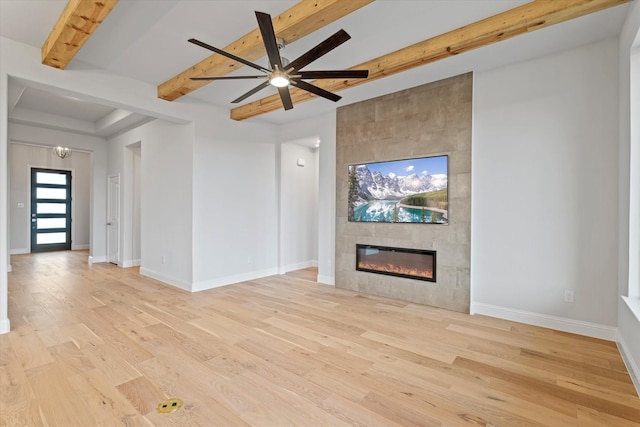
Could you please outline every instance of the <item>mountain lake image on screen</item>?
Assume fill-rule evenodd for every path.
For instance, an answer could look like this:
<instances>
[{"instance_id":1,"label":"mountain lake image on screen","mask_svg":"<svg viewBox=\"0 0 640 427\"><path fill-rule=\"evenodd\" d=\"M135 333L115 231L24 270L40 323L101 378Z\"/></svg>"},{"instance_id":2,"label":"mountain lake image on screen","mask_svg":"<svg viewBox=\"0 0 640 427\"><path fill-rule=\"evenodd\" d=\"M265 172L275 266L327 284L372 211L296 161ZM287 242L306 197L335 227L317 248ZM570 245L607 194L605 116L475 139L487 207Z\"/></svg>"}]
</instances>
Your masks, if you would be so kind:
<instances>
[{"instance_id":1,"label":"mountain lake image on screen","mask_svg":"<svg viewBox=\"0 0 640 427\"><path fill-rule=\"evenodd\" d=\"M350 165L349 169L348 220L354 222L418 223L448 225L448 155L439 156Z\"/></svg>"}]
</instances>

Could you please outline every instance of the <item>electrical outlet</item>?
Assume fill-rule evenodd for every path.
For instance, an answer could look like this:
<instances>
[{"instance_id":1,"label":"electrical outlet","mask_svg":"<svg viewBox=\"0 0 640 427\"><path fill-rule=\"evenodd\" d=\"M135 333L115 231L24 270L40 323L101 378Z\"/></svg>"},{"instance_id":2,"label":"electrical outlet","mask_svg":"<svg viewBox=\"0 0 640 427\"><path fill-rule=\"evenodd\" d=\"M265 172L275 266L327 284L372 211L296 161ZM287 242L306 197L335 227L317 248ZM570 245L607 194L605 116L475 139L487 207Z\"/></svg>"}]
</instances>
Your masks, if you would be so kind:
<instances>
[{"instance_id":1,"label":"electrical outlet","mask_svg":"<svg viewBox=\"0 0 640 427\"><path fill-rule=\"evenodd\" d=\"M574 291L570 290L565 290L564 293L564 302L571 303L575 302L574 301Z\"/></svg>"}]
</instances>

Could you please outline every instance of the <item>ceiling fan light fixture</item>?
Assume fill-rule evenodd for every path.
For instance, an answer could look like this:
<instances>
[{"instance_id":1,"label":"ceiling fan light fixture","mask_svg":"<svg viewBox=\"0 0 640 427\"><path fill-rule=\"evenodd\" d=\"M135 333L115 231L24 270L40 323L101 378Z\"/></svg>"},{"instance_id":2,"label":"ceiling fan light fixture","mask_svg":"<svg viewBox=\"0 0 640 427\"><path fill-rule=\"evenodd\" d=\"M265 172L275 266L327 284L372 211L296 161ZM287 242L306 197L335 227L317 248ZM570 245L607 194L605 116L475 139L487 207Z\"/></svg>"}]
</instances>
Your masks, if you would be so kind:
<instances>
[{"instance_id":1,"label":"ceiling fan light fixture","mask_svg":"<svg viewBox=\"0 0 640 427\"><path fill-rule=\"evenodd\" d=\"M255 13L263 43L269 63L267 68L225 51L192 38L187 41L210 50L227 58L248 66L264 73L258 76L210 76L188 77L192 80L225 80L267 78L261 84L230 102L237 103L270 86L276 87L284 110L289 110L293 108L293 103L289 86L294 86L299 89L335 102L341 99L341 97L320 87L304 81L310 79L347 79L368 78L369 70L337 70L315 71L301 71L305 66L318 59L351 38L343 29L339 31L291 62L280 54L280 50L284 47L285 41L276 37L271 16L265 13L256 11Z\"/></svg>"},{"instance_id":2,"label":"ceiling fan light fixture","mask_svg":"<svg viewBox=\"0 0 640 427\"><path fill-rule=\"evenodd\" d=\"M284 72L280 70L275 70L270 74L269 78L269 82L271 85L279 88L288 86L290 83L290 79L288 75Z\"/></svg>"}]
</instances>

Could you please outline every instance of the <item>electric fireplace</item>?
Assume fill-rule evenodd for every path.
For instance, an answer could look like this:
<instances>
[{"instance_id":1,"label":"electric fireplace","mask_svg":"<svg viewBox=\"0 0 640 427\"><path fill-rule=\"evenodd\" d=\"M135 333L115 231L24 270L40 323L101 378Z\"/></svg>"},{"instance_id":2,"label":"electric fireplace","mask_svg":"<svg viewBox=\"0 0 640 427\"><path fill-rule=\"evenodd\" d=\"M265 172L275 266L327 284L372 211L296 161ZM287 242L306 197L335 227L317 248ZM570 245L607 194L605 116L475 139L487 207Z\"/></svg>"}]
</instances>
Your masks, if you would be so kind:
<instances>
[{"instance_id":1,"label":"electric fireplace","mask_svg":"<svg viewBox=\"0 0 640 427\"><path fill-rule=\"evenodd\" d=\"M368 272L434 282L436 281L436 251L391 247L357 244L356 247L356 270Z\"/></svg>"}]
</instances>

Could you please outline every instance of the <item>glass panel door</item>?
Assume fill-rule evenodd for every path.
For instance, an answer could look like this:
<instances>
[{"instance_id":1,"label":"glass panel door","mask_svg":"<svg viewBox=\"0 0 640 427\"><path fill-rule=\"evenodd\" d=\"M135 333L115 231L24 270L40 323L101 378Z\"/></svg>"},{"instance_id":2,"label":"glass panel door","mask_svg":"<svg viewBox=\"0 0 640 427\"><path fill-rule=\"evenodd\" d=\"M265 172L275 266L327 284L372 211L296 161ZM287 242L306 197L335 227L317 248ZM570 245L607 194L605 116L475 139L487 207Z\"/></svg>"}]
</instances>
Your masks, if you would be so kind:
<instances>
[{"instance_id":1,"label":"glass panel door","mask_svg":"<svg viewBox=\"0 0 640 427\"><path fill-rule=\"evenodd\" d=\"M36 252L71 249L71 171L32 168L31 173L31 251Z\"/></svg>"}]
</instances>

